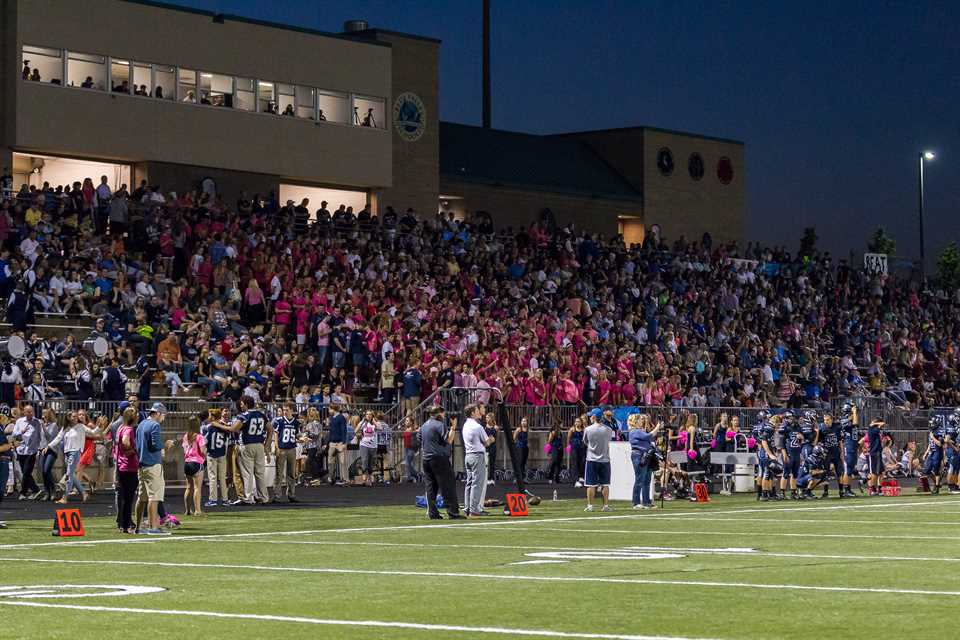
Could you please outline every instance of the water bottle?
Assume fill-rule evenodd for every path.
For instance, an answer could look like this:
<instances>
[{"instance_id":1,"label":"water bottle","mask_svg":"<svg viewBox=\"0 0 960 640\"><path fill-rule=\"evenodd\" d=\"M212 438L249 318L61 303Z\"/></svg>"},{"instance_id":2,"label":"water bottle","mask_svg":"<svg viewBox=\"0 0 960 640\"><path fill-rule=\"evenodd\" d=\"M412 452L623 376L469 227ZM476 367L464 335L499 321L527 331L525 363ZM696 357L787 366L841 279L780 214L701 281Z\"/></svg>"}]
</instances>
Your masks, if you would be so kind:
<instances>
[{"instance_id":1,"label":"water bottle","mask_svg":"<svg viewBox=\"0 0 960 640\"><path fill-rule=\"evenodd\" d=\"M558 492L555 488L553 491L553 495L552 500L554 501L558 501Z\"/></svg>"}]
</instances>

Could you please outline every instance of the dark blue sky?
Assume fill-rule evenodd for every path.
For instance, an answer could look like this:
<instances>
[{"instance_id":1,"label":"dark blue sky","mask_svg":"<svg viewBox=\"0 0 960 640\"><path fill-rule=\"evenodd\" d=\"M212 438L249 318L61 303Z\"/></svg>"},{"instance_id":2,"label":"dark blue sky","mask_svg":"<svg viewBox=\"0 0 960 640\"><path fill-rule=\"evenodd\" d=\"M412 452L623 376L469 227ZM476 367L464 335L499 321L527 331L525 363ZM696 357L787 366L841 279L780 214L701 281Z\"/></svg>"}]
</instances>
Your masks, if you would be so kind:
<instances>
[{"instance_id":1,"label":"dark blue sky","mask_svg":"<svg viewBox=\"0 0 960 640\"><path fill-rule=\"evenodd\" d=\"M943 244L960 236L960 2L751 2L528 2L493 0L492 23L493 125L498 128L543 133L644 124L739 139L746 142L749 238L795 247L803 226L815 225L823 246L837 252L863 248L867 234L878 224L886 225L898 242L898 254L918 256L917 205L917 151L930 146L939 157L927 166L926 223L928 261ZM481 3L367 0L310 2L234 0L176 0L188 6L338 32L346 19L361 18L378 27L441 38L441 119L480 124Z\"/></svg>"}]
</instances>

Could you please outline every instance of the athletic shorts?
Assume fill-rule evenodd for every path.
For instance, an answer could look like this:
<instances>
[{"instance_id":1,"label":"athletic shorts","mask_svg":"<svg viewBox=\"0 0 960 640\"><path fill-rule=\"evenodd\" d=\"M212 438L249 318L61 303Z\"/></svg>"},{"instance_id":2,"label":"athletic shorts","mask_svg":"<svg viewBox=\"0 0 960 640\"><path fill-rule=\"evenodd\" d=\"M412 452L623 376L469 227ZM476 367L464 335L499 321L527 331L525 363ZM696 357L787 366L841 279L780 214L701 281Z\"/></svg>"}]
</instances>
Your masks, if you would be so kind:
<instances>
[{"instance_id":1,"label":"athletic shorts","mask_svg":"<svg viewBox=\"0 0 960 640\"><path fill-rule=\"evenodd\" d=\"M201 463L193 462L184 462L184 472L185 476L189 477L195 475L201 471L202 467Z\"/></svg>"},{"instance_id":2,"label":"athletic shorts","mask_svg":"<svg viewBox=\"0 0 960 640\"><path fill-rule=\"evenodd\" d=\"M856 448L853 444L848 444L845 449L844 464L844 472L846 475L853 476L857 475L857 453Z\"/></svg>"},{"instance_id":3,"label":"athletic shorts","mask_svg":"<svg viewBox=\"0 0 960 640\"><path fill-rule=\"evenodd\" d=\"M161 463L145 467L140 467L138 471L139 489L139 496L149 501L162 501L164 498L165 486L162 467Z\"/></svg>"},{"instance_id":4,"label":"athletic shorts","mask_svg":"<svg viewBox=\"0 0 960 640\"><path fill-rule=\"evenodd\" d=\"M609 461L604 462L598 461L586 461L585 480L585 487L596 487L609 486L610 482L611 466Z\"/></svg>"},{"instance_id":5,"label":"athletic shorts","mask_svg":"<svg viewBox=\"0 0 960 640\"><path fill-rule=\"evenodd\" d=\"M924 464L923 473L925 475L935 474L939 473L942 459L942 451L938 449L932 448Z\"/></svg>"},{"instance_id":6,"label":"athletic shorts","mask_svg":"<svg viewBox=\"0 0 960 640\"><path fill-rule=\"evenodd\" d=\"M869 474L874 475L882 474L883 470L882 455L881 451L876 453L868 453L868 470Z\"/></svg>"},{"instance_id":7,"label":"athletic shorts","mask_svg":"<svg viewBox=\"0 0 960 640\"><path fill-rule=\"evenodd\" d=\"M832 464L837 475L844 473L844 466L841 460L840 448L831 448L826 450L826 458L823 471L828 472Z\"/></svg>"},{"instance_id":8,"label":"athletic shorts","mask_svg":"<svg viewBox=\"0 0 960 640\"><path fill-rule=\"evenodd\" d=\"M800 476L801 456L799 450L795 453L788 453L787 460L784 466L784 477L796 479Z\"/></svg>"}]
</instances>

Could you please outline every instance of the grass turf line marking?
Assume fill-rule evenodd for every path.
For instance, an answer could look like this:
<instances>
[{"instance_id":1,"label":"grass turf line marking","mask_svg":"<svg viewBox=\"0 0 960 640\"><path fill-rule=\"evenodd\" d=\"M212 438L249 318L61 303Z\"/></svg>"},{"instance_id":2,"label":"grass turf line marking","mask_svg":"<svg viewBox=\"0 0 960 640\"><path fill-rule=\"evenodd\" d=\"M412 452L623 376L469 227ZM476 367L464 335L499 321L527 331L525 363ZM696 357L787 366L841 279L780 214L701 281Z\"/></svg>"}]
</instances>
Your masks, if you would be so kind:
<instances>
[{"instance_id":1,"label":"grass turf line marking","mask_svg":"<svg viewBox=\"0 0 960 640\"><path fill-rule=\"evenodd\" d=\"M372 570L328 568L283 567L279 566L147 561L107 560L70 560L23 558L8 558L0 562L32 562L39 563L111 565L173 568L177 569L192 568L208 569L212 568L278 572L409 577L450 578L467 578L500 581L515 581L641 585L664 585L729 588L733 587L769 590L786 590L909 595L948 596L955 597L960 596L960 591L905 589L889 587L844 587L813 585L779 584L655 579L570 576L541 576L455 572L384 570Z\"/></svg>"},{"instance_id":2,"label":"grass turf line marking","mask_svg":"<svg viewBox=\"0 0 960 640\"><path fill-rule=\"evenodd\" d=\"M748 549L716 548L718 549L636 546L625 547L631 551L656 551L681 553L693 555L754 556L813 559L900 561L933 562L942 562L953 563L960 562L960 558L939 557L818 554L795 552L773 552ZM474 544L404 543L362 541L362 542L328 541L280 541L258 540L256 544L343 546L364 546L453 549L475 549L558 552L580 552L605 553L622 551L623 549L568 547L492 545ZM210 539L209 542L232 542ZM533 564L528 562L515 564Z\"/></svg>"},{"instance_id":3,"label":"grass turf line marking","mask_svg":"<svg viewBox=\"0 0 960 640\"><path fill-rule=\"evenodd\" d=\"M69 541L12 544L0 545L0 549L8 549L53 546L61 547L106 544L154 544L159 542L203 539L212 536L241 538L246 537L351 533L429 529L470 529L482 527L516 526L585 521L597 522L606 520L646 518L652 520L668 517L660 514L622 514L620 515L599 515L536 519L512 519L488 522L469 522L450 524L399 525L379 527L367 527L332 529L318 529L295 531L274 531L230 534L206 534L157 538L120 538L101 540ZM826 511L860 509L895 508L918 506L957 504L957 500L948 500L913 502L892 502L884 504L876 504L772 508L743 508L709 512L716 515L726 515L742 513L769 513L803 511ZM692 510L670 515L670 517L703 515L704 511Z\"/></svg>"},{"instance_id":4,"label":"grass turf line marking","mask_svg":"<svg viewBox=\"0 0 960 640\"><path fill-rule=\"evenodd\" d=\"M631 534L669 534L692 535L727 536L755 536L759 534L755 531L726 531L722 532L712 531L672 530L668 529L658 530L648 530L579 529L554 527L538 529L539 531L556 532L588 533ZM822 538L826 539L833 538L868 539L887 540L960 540L959 536L941 536L937 535L923 536L899 535L838 534L769 532L762 532L762 537L781 537Z\"/></svg>"},{"instance_id":5,"label":"grass turf line marking","mask_svg":"<svg viewBox=\"0 0 960 640\"><path fill-rule=\"evenodd\" d=\"M413 629L423 631L459 632L502 635L584 639L589 640L693 640L689 638L672 636L631 635L553 631L542 629L504 628L498 627L481 627L403 622L323 619L294 616L286 616L263 614L250 614L181 610L169 610L142 608L95 606L5 601L0 600L0 605L63 609L98 612L133 613L156 615L189 616L215 618L298 623L333 626L366 627L396 629Z\"/></svg>"}]
</instances>

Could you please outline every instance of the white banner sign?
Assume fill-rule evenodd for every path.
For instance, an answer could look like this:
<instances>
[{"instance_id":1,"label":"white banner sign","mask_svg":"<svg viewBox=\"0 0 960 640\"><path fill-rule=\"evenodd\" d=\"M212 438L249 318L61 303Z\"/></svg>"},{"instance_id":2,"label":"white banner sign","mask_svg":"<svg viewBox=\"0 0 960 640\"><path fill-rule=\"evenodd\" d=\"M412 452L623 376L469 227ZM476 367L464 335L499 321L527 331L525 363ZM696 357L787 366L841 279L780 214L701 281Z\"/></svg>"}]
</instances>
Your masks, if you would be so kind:
<instances>
[{"instance_id":1,"label":"white banner sign","mask_svg":"<svg viewBox=\"0 0 960 640\"><path fill-rule=\"evenodd\" d=\"M864 253L864 269L870 273L879 274L888 274L888 259L887 254L871 253Z\"/></svg>"}]
</instances>

